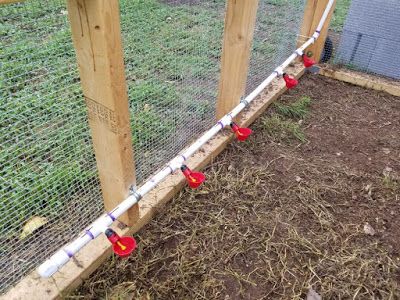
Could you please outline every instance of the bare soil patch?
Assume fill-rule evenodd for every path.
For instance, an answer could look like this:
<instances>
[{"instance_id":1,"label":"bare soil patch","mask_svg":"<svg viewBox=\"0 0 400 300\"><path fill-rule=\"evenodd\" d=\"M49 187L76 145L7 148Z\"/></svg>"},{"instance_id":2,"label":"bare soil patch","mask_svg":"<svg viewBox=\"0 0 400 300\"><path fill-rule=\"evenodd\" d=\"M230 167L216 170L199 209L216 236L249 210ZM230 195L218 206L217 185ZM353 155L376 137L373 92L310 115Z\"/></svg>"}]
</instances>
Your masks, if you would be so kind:
<instances>
[{"instance_id":1,"label":"bare soil patch","mask_svg":"<svg viewBox=\"0 0 400 300\"><path fill-rule=\"evenodd\" d=\"M283 105L288 105L305 96L312 100L306 115L288 118L275 105L252 125L254 134L249 142L241 143L235 142L205 170L207 181L203 188L194 191L187 189L160 211L156 218L136 235L139 241L139 250L126 261L112 257L89 278L71 299L262 299L304 299L311 286L324 299L399 299L400 265L400 132L400 99L384 93L368 90L319 76L307 75L300 82L298 88L283 95L279 101ZM271 127L270 119L281 125Z\"/></svg>"}]
</instances>

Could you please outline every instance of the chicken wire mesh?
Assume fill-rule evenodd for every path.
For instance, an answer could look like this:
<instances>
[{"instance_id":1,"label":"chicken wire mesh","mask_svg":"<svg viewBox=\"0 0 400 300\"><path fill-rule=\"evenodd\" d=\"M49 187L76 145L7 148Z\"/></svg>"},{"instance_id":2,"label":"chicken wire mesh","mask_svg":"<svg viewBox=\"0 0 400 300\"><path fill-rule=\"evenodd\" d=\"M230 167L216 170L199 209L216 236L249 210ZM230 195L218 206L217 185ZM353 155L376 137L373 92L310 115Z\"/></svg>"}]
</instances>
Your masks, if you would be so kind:
<instances>
[{"instance_id":1,"label":"chicken wire mesh","mask_svg":"<svg viewBox=\"0 0 400 300\"><path fill-rule=\"evenodd\" d=\"M151 0L147 1L121 1L121 19L131 114L137 178L138 184L142 182L213 124L215 120L215 102L217 91L222 43L225 4L225 0L211 1L180 1L176 0L162 1Z\"/></svg>"},{"instance_id":2,"label":"chicken wire mesh","mask_svg":"<svg viewBox=\"0 0 400 300\"><path fill-rule=\"evenodd\" d=\"M79 78L64 0L32 0L0 7L0 60L0 114L0 175L1 227L0 292L5 291L95 219L103 210L101 193L86 115L86 109L79 85ZM207 129L215 122L215 103L218 90L225 4L225 0L204 1L196 0L120 0L121 23L138 185ZM303 0L261 0L258 15L246 93L248 93L294 50L303 11Z\"/></svg>"},{"instance_id":3,"label":"chicken wire mesh","mask_svg":"<svg viewBox=\"0 0 400 300\"><path fill-rule=\"evenodd\" d=\"M298 40L299 30L303 17L305 4L305 0L260 0L259 7L257 14L257 20L255 29L250 63L246 89L246 94L248 94L253 90L268 76L273 72L275 68L286 60L294 51Z\"/></svg>"},{"instance_id":4,"label":"chicken wire mesh","mask_svg":"<svg viewBox=\"0 0 400 300\"><path fill-rule=\"evenodd\" d=\"M400 36L397 30L400 25L400 2L396 0L373 0L369 1L359 0L338 0L336 6L335 14L332 21L322 57L322 62L328 62L338 67L342 67L348 69L377 75L399 80L400 78Z\"/></svg>"},{"instance_id":5,"label":"chicken wire mesh","mask_svg":"<svg viewBox=\"0 0 400 300\"><path fill-rule=\"evenodd\" d=\"M4 291L51 254L103 211L96 168L86 116L86 112L80 89L79 80L64 1L45 1L33 0L23 3L0 6L0 117L0 240L0 292Z\"/></svg>"},{"instance_id":6,"label":"chicken wire mesh","mask_svg":"<svg viewBox=\"0 0 400 300\"><path fill-rule=\"evenodd\" d=\"M221 56L225 0L204 1L198 0L163 0L165 1L131 2L121 5L122 13L122 23L130 103L132 113L136 168L138 183L142 182L163 164L174 157L180 150L215 123L215 103L217 95ZM295 49L298 33L304 10L304 0L260 0L252 53L247 83L246 93L248 94L268 76L278 64L282 63ZM132 36L132 25L128 18L134 18L139 30ZM157 16L149 18L149 14Z\"/></svg>"}]
</instances>

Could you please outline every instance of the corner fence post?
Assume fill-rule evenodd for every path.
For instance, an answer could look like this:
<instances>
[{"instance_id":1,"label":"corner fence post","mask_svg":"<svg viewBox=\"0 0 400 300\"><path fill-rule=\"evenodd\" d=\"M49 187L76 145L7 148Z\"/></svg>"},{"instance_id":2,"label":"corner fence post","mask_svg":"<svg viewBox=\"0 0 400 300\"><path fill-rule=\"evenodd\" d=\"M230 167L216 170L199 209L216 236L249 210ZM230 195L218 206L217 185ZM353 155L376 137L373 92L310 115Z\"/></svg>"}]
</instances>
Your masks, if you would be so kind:
<instances>
[{"instance_id":1,"label":"corner fence post","mask_svg":"<svg viewBox=\"0 0 400 300\"><path fill-rule=\"evenodd\" d=\"M216 113L218 119L222 118L225 114L232 110L235 106L239 104L241 97L244 96L252 43L253 39L259 0L228 0L226 9L222 56L221 65L221 72L219 84L219 90L217 102Z\"/></svg>"},{"instance_id":2,"label":"corner fence post","mask_svg":"<svg viewBox=\"0 0 400 300\"><path fill-rule=\"evenodd\" d=\"M123 58L120 24L119 5L119 0L68 0L67 4L74 45L78 63L82 88L88 111L88 116L104 202L106 211L110 211L128 196L130 187L135 184L135 172L127 90ZM139 216L138 204L118 219L128 225L133 225Z\"/></svg>"},{"instance_id":3,"label":"corner fence post","mask_svg":"<svg viewBox=\"0 0 400 300\"><path fill-rule=\"evenodd\" d=\"M303 44L305 40L312 36L316 29L323 15L329 0L307 0L304 12L303 21L301 28L300 36L300 40L298 42L299 46ZM316 42L306 49L303 53L312 52L312 56L311 58L317 62L319 62L321 57L322 51L324 47L327 36L330 23L334 10L336 4L336 0L333 6L320 33L320 35Z\"/></svg>"}]
</instances>

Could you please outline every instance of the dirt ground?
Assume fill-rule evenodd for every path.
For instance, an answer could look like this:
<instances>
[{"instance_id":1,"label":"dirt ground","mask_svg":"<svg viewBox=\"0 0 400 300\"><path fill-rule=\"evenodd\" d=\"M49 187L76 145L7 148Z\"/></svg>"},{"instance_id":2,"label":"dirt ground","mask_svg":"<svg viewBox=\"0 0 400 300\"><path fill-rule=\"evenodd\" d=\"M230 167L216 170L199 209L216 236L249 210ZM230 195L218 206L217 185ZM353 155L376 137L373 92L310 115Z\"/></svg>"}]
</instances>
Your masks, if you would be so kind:
<instances>
[{"instance_id":1,"label":"dirt ground","mask_svg":"<svg viewBox=\"0 0 400 300\"><path fill-rule=\"evenodd\" d=\"M381 92L368 90L316 75L303 76L298 87L281 97L279 106L273 106L252 125L254 132L250 141L243 143L234 142L205 170L207 181L203 188L194 191L187 189L160 211L156 218L136 235L140 247L127 261L112 257L88 279L79 290L67 298L76 299L303 299L313 291L326 299L400 299L399 285L400 279L400 128L400 99ZM293 109L293 104L305 97L312 100L306 110Z\"/></svg>"}]
</instances>

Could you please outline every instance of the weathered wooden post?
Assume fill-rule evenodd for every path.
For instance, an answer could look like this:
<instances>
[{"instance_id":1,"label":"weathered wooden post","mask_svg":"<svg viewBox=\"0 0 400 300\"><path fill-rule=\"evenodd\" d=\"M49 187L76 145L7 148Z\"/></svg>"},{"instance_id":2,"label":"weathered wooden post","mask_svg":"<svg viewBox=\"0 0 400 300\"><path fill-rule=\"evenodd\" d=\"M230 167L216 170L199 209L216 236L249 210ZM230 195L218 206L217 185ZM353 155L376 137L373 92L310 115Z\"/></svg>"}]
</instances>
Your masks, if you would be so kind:
<instances>
[{"instance_id":1,"label":"weathered wooden post","mask_svg":"<svg viewBox=\"0 0 400 300\"><path fill-rule=\"evenodd\" d=\"M254 32L259 0L228 0L227 5L223 43L223 49L221 65L221 75L219 85L219 91L217 103L217 109L216 113L218 119L222 117L236 106L239 102L245 91L250 55Z\"/></svg>"},{"instance_id":2,"label":"weathered wooden post","mask_svg":"<svg viewBox=\"0 0 400 300\"><path fill-rule=\"evenodd\" d=\"M128 103L128 99L123 58L120 27L119 0L68 0L68 13L71 25L73 42L75 47L80 74L82 88L88 110L89 120L105 208L108 212L128 196L130 187L135 184L135 175ZM132 225L138 217L138 205L120 218L123 223Z\"/></svg>"},{"instance_id":3,"label":"weathered wooden post","mask_svg":"<svg viewBox=\"0 0 400 300\"><path fill-rule=\"evenodd\" d=\"M301 30L300 35L301 39L300 39L298 44L299 46L305 42L308 38L312 36L318 25L323 15L329 0L307 0L305 8ZM311 52L312 54L311 58L317 62L319 62L324 46L327 36L330 23L334 10L336 4L336 0L333 6L320 33L320 35L316 42L308 48L306 49L305 53Z\"/></svg>"}]
</instances>

